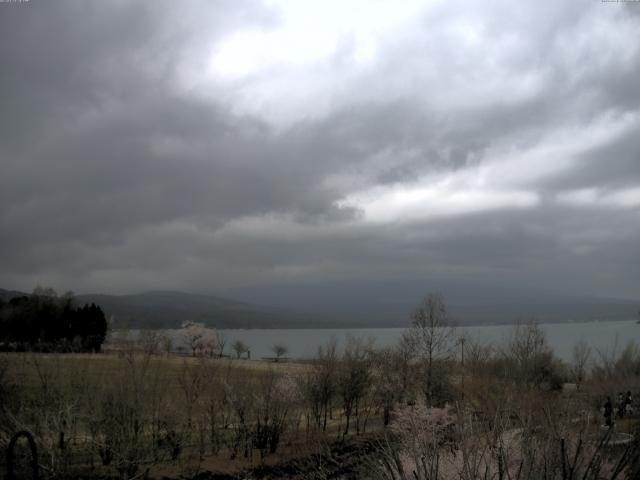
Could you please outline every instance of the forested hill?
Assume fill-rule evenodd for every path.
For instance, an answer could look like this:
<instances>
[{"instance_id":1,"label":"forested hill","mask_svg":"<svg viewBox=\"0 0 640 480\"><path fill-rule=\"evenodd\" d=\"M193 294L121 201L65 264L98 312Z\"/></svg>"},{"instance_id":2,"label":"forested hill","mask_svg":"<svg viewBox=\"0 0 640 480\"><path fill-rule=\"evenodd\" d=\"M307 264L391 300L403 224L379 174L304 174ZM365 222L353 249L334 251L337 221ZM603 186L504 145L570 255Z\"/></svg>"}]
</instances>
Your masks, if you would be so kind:
<instances>
[{"instance_id":1,"label":"forested hill","mask_svg":"<svg viewBox=\"0 0 640 480\"><path fill-rule=\"evenodd\" d=\"M282 309L263 307L221 297L170 291L153 291L139 294L115 296L98 294L78 295L77 300L82 303L95 303L102 306L106 313L113 316L116 325L134 328L177 328L184 320L190 320L221 328L280 328L317 326L322 323L303 315L290 312Z\"/></svg>"},{"instance_id":2,"label":"forested hill","mask_svg":"<svg viewBox=\"0 0 640 480\"><path fill-rule=\"evenodd\" d=\"M183 321L190 320L221 328L309 328L321 326L339 326L320 321L312 316L273 307L263 307L225 298L172 291L152 291L138 294L123 295L88 294L76 295L75 300L78 305L95 303L101 307L107 316L113 318L114 328L178 328ZM6 301L16 296L29 295L28 293L0 289L0 297Z\"/></svg>"}]
</instances>

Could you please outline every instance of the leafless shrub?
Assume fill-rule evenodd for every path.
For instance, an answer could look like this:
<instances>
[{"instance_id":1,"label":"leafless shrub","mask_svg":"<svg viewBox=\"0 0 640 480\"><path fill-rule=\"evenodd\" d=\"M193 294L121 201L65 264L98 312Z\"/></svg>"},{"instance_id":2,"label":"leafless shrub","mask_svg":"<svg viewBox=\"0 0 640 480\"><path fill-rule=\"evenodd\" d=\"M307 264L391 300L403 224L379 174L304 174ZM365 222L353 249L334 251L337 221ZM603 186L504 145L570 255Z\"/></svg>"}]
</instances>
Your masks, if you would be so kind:
<instances>
[{"instance_id":1,"label":"leafless shrub","mask_svg":"<svg viewBox=\"0 0 640 480\"><path fill-rule=\"evenodd\" d=\"M442 448L450 438L454 420L443 409L433 409L418 405L411 407L406 407L398 414L385 435L381 448L381 454L378 461L378 472L382 478L393 480L405 480L412 478L419 480L426 480L442 478L443 470L442 462L449 454Z\"/></svg>"},{"instance_id":2,"label":"leafless shrub","mask_svg":"<svg viewBox=\"0 0 640 480\"><path fill-rule=\"evenodd\" d=\"M540 397L536 406L521 414L514 420L512 408L497 412L489 427L462 410L456 415L423 407L406 410L399 414L380 446L380 454L376 463L378 477L388 479L480 479L554 480L635 478L640 466L640 442L616 433L614 429L601 430L589 422L588 418L576 416L576 406L571 403L561 402L556 398Z\"/></svg>"}]
</instances>

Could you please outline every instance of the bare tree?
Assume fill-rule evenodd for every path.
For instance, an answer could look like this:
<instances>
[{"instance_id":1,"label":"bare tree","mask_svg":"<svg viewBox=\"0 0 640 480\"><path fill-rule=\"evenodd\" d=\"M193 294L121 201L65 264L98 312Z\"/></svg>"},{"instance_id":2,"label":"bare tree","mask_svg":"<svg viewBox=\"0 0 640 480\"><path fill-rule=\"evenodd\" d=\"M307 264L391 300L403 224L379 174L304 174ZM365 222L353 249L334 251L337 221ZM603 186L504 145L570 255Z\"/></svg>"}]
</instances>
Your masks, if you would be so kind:
<instances>
[{"instance_id":1,"label":"bare tree","mask_svg":"<svg viewBox=\"0 0 640 480\"><path fill-rule=\"evenodd\" d=\"M545 333L535 319L522 324L517 324L514 328L511 340L508 346L509 352L514 359L521 364L525 364L529 362L537 356L548 351L549 349L547 342Z\"/></svg>"},{"instance_id":2,"label":"bare tree","mask_svg":"<svg viewBox=\"0 0 640 480\"><path fill-rule=\"evenodd\" d=\"M505 365L514 381L538 387L545 384L554 388L561 386L561 365L554 356L552 350L548 344L545 332L534 319L524 324L519 324L514 327L512 335L505 352Z\"/></svg>"},{"instance_id":3,"label":"bare tree","mask_svg":"<svg viewBox=\"0 0 640 480\"><path fill-rule=\"evenodd\" d=\"M413 361L415 355L413 341L410 334L405 332L401 337L399 342L395 349L395 364L400 383L399 385L398 398L398 402L408 402L412 403L415 391L415 383L416 367Z\"/></svg>"},{"instance_id":4,"label":"bare tree","mask_svg":"<svg viewBox=\"0 0 640 480\"><path fill-rule=\"evenodd\" d=\"M222 332L218 331L216 337L216 351L219 358L222 358L224 354L224 349L226 345L227 341L226 337Z\"/></svg>"},{"instance_id":5,"label":"bare tree","mask_svg":"<svg viewBox=\"0 0 640 480\"><path fill-rule=\"evenodd\" d=\"M371 383L371 341L367 346L361 338L348 337L342 361L340 367L337 385L340 396L342 400L344 414L346 418L346 423L344 433L345 435L349 433L351 417L356 416L356 433L359 433L360 426L359 411L360 404L367 393Z\"/></svg>"},{"instance_id":6,"label":"bare tree","mask_svg":"<svg viewBox=\"0 0 640 480\"><path fill-rule=\"evenodd\" d=\"M236 353L236 357L239 359L240 358L242 354L246 353L249 351L249 347L241 340L235 340L232 344L231 346L235 353Z\"/></svg>"},{"instance_id":7,"label":"bare tree","mask_svg":"<svg viewBox=\"0 0 640 480\"><path fill-rule=\"evenodd\" d=\"M164 353L169 354L170 354L173 348L173 340L171 336L165 333L164 333L159 336L159 343L160 347Z\"/></svg>"},{"instance_id":8,"label":"bare tree","mask_svg":"<svg viewBox=\"0 0 640 480\"><path fill-rule=\"evenodd\" d=\"M572 372L574 380L578 389L584 380L586 375L586 367L591 355L591 348L588 343L582 340L576 344L573 349L573 359Z\"/></svg>"},{"instance_id":9,"label":"bare tree","mask_svg":"<svg viewBox=\"0 0 640 480\"><path fill-rule=\"evenodd\" d=\"M448 323L447 310L442 294L432 293L425 297L412 316L412 326L409 332L409 337L416 353L424 363L425 371L425 393L427 404L431 405L433 401L433 390L435 373L434 366L436 361L449 359L451 355L451 350L454 339L455 331Z\"/></svg>"},{"instance_id":10,"label":"bare tree","mask_svg":"<svg viewBox=\"0 0 640 480\"><path fill-rule=\"evenodd\" d=\"M291 377L281 375L271 369L261 375L255 387L255 397L254 412L255 418L253 436L254 445L259 449L262 460L267 453L275 453L288 423L288 415L292 405L295 389L295 383Z\"/></svg>"},{"instance_id":11,"label":"bare tree","mask_svg":"<svg viewBox=\"0 0 640 480\"><path fill-rule=\"evenodd\" d=\"M231 424L233 432L233 436L230 447L232 461L242 451L245 458L250 456L252 447L251 436L251 417L254 411L254 404L257 396L252 394L255 387L254 382L256 380L248 375L231 375L231 370L228 370L225 382L225 396L233 416ZM237 340L234 344L242 341Z\"/></svg>"},{"instance_id":12,"label":"bare tree","mask_svg":"<svg viewBox=\"0 0 640 480\"><path fill-rule=\"evenodd\" d=\"M601 349L597 348L595 349L597 356L594 361L592 372L592 374L600 379L610 379L615 378L617 373L615 366L618 355L619 339L616 333L615 339L611 348L612 349L607 348Z\"/></svg>"},{"instance_id":13,"label":"bare tree","mask_svg":"<svg viewBox=\"0 0 640 480\"><path fill-rule=\"evenodd\" d=\"M464 345L464 369L474 375L479 375L486 371L487 365L494 355L494 347L490 344L484 344L474 340L473 338L466 338Z\"/></svg>"},{"instance_id":14,"label":"bare tree","mask_svg":"<svg viewBox=\"0 0 640 480\"><path fill-rule=\"evenodd\" d=\"M326 344L328 345L319 347L317 355L312 364L312 368L308 370L306 374L300 378L299 386L305 401L310 409L310 413L313 418L315 426L318 430L326 431L328 417L331 415L331 404L336 394L337 386L337 372L338 368L337 341L334 337Z\"/></svg>"},{"instance_id":15,"label":"bare tree","mask_svg":"<svg viewBox=\"0 0 640 480\"><path fill-rule=\"evenodd\" d=\"M630 339L616 361L615 365L615 369L618 374L623 377L631 376L640 374L640 346L632 339Z\"/></svg>"},{"instance_id":16,"label":"bare tree","mask_svg":"<svg viewBox=\"0 0 640 480\"><path fill-rule=\"evenodd\" d=\"M183 408L186 415L186 425L188 432L192 428L193 412L196 404L203 390L203 386L206 379L206 369L204 363L205 359L199 359L194 363L188 362L185 358L178 373L178 384L184 396Z\"/></svg>"},{"instance_id":17,"label":"bare tree","mask_svg":"<svg viewBox=\"0 0 640 480\"><path fill-rule=\"evenodd\" d=\"M143 352L151 355L155 355L158 351L160 347L160 342L161 338L159 334L155 331L151 330L144 330L140 332L137 342Z\"/></svg>"},{"instance_id":18,"label":"bare tree","mask_svg":"<svg viewBox=\"0 0 640 480\"><path fill-rule=\"evenodd\" d=\"M376 405L383 413L383 423L386 427L390 422L394 404L400 399L403 394L403 374L404 366L403 359L395 348L387 347L373 352L372 356L373 384L373 395Z\"/></svg>"},{"instance_id":19,"label":"bare tree","mask_svg":"<svg viewBox=\"0 0 640 480\"><path fill-rule=\"evenodd\" d=\"M276 355L276 362L279 361L280 357L287 354L288 352L288 348L285 344L281 343L276 344L271 347L272 352Z\"/></svg>"}]
</instances>

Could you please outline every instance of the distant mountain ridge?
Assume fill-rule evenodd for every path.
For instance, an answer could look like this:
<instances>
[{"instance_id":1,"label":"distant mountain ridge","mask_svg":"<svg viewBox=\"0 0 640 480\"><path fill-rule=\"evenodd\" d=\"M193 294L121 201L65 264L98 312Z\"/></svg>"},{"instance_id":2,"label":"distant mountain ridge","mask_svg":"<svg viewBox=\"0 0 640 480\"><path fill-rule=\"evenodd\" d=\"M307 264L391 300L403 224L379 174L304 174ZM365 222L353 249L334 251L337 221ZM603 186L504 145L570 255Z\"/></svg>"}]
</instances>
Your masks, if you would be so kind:
<instances>
[{"instance_id":1,"label":"distant mountain ridge","mask_svg":"<svg viewBox=\"0 0 640 480\"><path fill-rule=\"evenodd\" d=\"M262 307L229 299L211 296L169 291L152 291L144 293L129 295L83 294L75 297L78 304L93 303L100 305L108 317L113 318L115 328L177 328L184 320L191 320L220 328L286 328L305 327L309 324L318 326L312 319L295 313L280 310L276 308ZM24 292L0 289L0 296L5 302L14 297L30 294Z\"/></svg>"},{"instance_id":2,"label":"distant mountain ridge","mask_svg":"<svg viewBox=\"0 0 640 480\"><path fill-rule=\"evenodd\" d=\"M173 291L151 291L138 294L124 295L84 294L76 297L79 302L100 304L107 314L114 316L114 324L134 328L177 328L184 320L190 320L221 328L302 328L319 325L317 320L301 314L277 308L261 306L221 297Z\"/></svg>"},{"instance_id":3,"label":"distant mountain ridge","mask_svg":"<svg viewBox=\"0 0 640 480\"><path fill-rule=\"evenodd\" d=\"M97 303L113 319L115 328L178 328L183 321L190 320L221 328L316 328L405 327L410 325L410 313L420 299L418 291L399 294L391 289L376 292L373 288L359 292L346 289L322 295L313 291L306 292L292 288L286 293L274 294L246 292L239 297L253 299L254 303L223 297L172 291L150 291L145 293L124 295L84 294L75 296L79 304ZM454 292L445 295L450 321L460 324L501 324L534 318L542 322L576 322L598 320L636 320L640 303L634 300L562 295L505 293L501 295L487 291L472 297ZM5 300L28 293L0 289L0 298Z\"/></svg>"},{"instance_id":4,"label":"distant mountain ridge","mask_svg":"<svg viewBox=\"0 0 640 480\"><path fill-rule=\"evenodd\" d=\"M264 307L221 297L173 291L150 291L145 293L122 295L92 294L82 294L74 296L78 304L87 304L94 303L100 306L108 317L113 318L115 328L142 328L147 329L178 328L183 321L190 320L219 328L309 328L321 326L338 326L327 322L321 322L312 316L273 307ZM16 296L29 295L29 293L0 289L0 298L6 301Z\"/></svg>"},{"instance_id":5,"label":"distant mountain ridge","mask_svg":"<svg viewBox=\"0 0 640 480\"><path fill-rule=\"evenodd\" d=\"M411 314L424 295L430 292L440 292L444 297L449 319L452 323L468 325L491 324L506 324L533 319L546 323L551 323L620 320L637 320L640 307L640 299L609 298L570 292L559 292L549 289L506 285L486 285L476 282L454 282L443 280L436 283L395 281L371 281L313 284L297 284L235 289L229 295L235 298L251 298L253 302L277 307L316 312L318 316L369 327L405 327L409 325Z\"/></svg>"}]
</instances>

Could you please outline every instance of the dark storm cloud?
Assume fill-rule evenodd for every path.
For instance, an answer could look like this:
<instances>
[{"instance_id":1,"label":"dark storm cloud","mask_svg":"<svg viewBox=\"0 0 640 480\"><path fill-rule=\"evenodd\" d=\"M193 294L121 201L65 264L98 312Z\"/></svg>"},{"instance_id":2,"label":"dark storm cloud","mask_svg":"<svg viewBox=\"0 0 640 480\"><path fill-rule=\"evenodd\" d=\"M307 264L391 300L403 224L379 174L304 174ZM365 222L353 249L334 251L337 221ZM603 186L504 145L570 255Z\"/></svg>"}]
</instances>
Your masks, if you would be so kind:
<instances>
[{"instance_id":1,"label":"dark storm cloud","mask_svg":"<svg viewBox=\"0 0 640 480\"><path fill-rule=\"evenodd\" d=\"M297 48L288 31L287 2L264 6L256 2L154 2L33 2L0 5L0 92L3 108L0 118L0 263L0 286L29 289L35 281L78 290L124 291L166 287L202 291L263 285L318 284L393 279L397 284L474 282L554 287L638 297L638 274L628 259L637 257L640 225L639 100L640 51L633 35L640 31L640 17L611 5L512 6L509 1L462 8L458 2L441 2L412 11L389 31L370 17L371 28L337 40L335 51L323 54L327 39ZM263 50L241 38L228 57L212 71L212 60L226 51L228 38L257 32L279 49Z\"/></svg>"}]
</instances>

